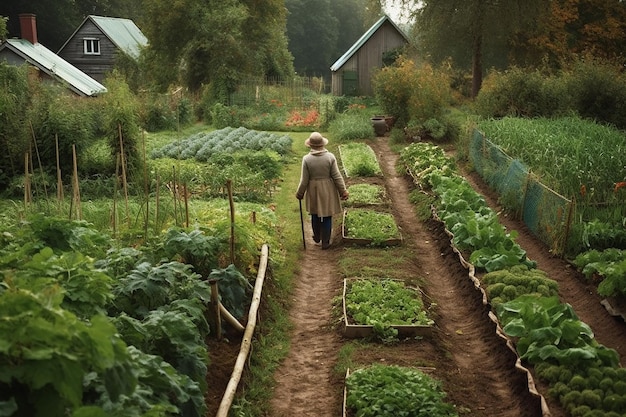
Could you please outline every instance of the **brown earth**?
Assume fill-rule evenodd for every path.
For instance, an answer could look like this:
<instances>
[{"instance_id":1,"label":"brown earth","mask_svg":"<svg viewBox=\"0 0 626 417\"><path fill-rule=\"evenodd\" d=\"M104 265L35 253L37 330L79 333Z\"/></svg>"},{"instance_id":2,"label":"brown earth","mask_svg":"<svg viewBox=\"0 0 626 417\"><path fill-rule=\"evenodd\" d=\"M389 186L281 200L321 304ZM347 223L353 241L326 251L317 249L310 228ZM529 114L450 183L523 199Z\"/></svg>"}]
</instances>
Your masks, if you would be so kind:
<instances>
[{"instance_id":1,"label":"brown earth","mask_svg":"<svg viewBox=\"0 0 626 417\"><path fill-rule=\"evenodd\" d=\"M450 401L456 405L460 415L513 417L566 416L558 403L548 397L546 388L531 377L530 384L537 383L537 392L531 393L527 371L516 366L517 357L498 334L496 326L489 316L489 306L484 304L482 293L476 289L458 255L451 248L448 236L440 223L432 219L425 222L416 217L415 207L409 200L412 182L396 173L397 154L391 151L386 138L380 137L372 144L384 173L384 182L394 215L404 237L403 248L393 249L414 254L409 260L393 267L395 276L419 277L427 302L433 304L434 331L431 336L418 339L408 339L392 345L364 341L353 353L353 363L365 364L377 362L419 367L441 381ZM301 272L296 278L290 318L293 324L290 352L276 373L276 385L269 417L305 416L328 417L342 415L344 377L336 371L340 350L347 342L333 316L333 300L340 295L344 278L338 266L342 256L352 255L340 241L339 232L335 232L333 248L324 252L312 243L308 226L306 229L307 247L302 257ZM623 364L626 353L626 333L623 321L607 314L593 286L585 283L580 274L565 261L552 255L521 223L501 213L500 221L509 230L516 230L520 233L516 240L549 276L558 281L562 300L571 304L581 320L590 325L600 343L618 351ZM221 399L220 384L225 385L232 369L227 362L236 356L237 343L213 342L220 354L211 359L209 383L212 388L207 401L210 408L208 416L213 416ZM496 211L501 211L495 194L475 175L466 173L465 177ZM363 264L367 265L367 256L360 252Z\"/></svg>"}]
</instances>

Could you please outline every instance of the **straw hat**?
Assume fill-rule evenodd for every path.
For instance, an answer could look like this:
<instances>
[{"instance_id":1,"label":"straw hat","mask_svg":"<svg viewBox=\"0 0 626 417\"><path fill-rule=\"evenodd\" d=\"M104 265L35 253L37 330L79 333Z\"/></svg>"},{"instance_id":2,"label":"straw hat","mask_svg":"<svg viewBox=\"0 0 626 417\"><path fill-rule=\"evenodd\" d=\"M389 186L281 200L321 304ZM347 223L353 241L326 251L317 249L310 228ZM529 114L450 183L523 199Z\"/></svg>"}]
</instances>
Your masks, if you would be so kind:
<instances>
[{"instance_id":1,"label":"straw hat","mask_svg":"<svg viewBox=\"0 0 626 417\"><path fill-rule=\"evenodd\" d=\"M322 148L326 145L328 144L328 140L324 137L318 132L314 132L305 140L305 145L312 148Z\"/></svg>"}]
</instances>

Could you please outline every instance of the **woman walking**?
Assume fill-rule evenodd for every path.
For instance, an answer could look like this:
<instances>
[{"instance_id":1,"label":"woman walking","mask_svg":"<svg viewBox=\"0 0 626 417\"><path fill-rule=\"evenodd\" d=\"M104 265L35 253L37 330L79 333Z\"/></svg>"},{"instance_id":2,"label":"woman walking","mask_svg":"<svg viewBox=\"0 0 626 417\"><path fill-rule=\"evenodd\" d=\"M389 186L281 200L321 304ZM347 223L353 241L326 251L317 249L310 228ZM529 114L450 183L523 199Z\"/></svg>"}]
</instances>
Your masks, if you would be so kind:
<instances>
[{"instance_id":1,"label":"woman walking","mask_svg":"<svg viewBox=\"0 0 626 417\"><path fill-rule=\"evenodd\" d=\"M306 211L310 212L314 243L322 245L322 249L329 249L332 230L332 216L342 212L341 200L346 200L349 195L343 178L339 170L335 156L324 147L329 143L327 139L317 132L313 132L305 141L305 145L310 148L310 152L303 157L300 182L295 197L301 201L305 196Z\"/></svg>"}]
</instances>

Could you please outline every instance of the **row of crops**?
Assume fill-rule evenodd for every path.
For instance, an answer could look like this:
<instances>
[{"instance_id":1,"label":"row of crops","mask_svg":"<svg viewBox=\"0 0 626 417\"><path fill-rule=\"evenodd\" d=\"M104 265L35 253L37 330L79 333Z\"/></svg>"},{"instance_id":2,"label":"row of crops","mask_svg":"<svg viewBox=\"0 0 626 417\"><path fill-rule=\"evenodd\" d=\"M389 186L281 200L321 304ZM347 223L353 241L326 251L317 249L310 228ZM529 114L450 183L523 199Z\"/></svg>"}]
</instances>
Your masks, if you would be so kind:
<instances>
[{"instance_id":1,"label":"row of crops","mask_svg":"<svg viewBox=\"0 0 626 417\"><path fill-rule=\"evenodd\" d=\"M456 171L454 164L439 147L425 143L415 143L404 149L400 157L417 184L425 191L434 195L436 212L451 233L453 243L474 265L479 273L480 286L505 333L513 340L520 358L534 368L535 375L549 385L549 395L558 400L571 416L619 416L626 413L626 370L620 367L618 352L597 343L591 328L579 319L571 306L558 299L558 284L537 268L515 241L515 233L507 233L497 221L497 216L487 205L483 197L475 192Z\"/></svg>"},{"instance_id":2,"label":"row of crops","mask_svg":"<svg viewBox=\"0 0 626 417\"><path fill-rule=\"evenodd\" d=\"M210 364L206 338L217 330L206 311L212 296L207 279L215 279L220 285L220 303L236 318L245 317L261 245L269 242L275 249L274 263L280 263L276 214L264 205L244 201L234 202L234 214L225 199L197 200L198 209L191 211L194 225L184 228L171 226L148 239L140 233L125 230L118 239L86 220L71 220L46 214L30 213L21 221L5 216L0 247L0 416L90 417L111 416L165 416L206 417L207 370ZM243 145L239 151L211 155L213 159L233 165L244 159L257 165L254 175L277 179L281 175L282 154L274 150L249 148ZM269 141L284 150L291 146L291 139L270 137ZM195 169L185 173L192 179L201 170L212 164L207 161L194 165ZM268 152L273 152L270 165L261 163ZM254 139L257 133L246 135L254 144L266 137ZM228 130L210 136L228 137ZM107 203L100 208L106 213L110 207ZM201 175L194 183L202 184ZM239 191L239 200L246 196Z\"/></svg>"},{"instance_id":3,"label":"row of crops","mask_svg":"<svg viewBox=\"0 0 626 417\"><path fill-rule=\"evenodd\" d=\"M504 197L500 200L509 209L516 213L519 207L506 197L507 193L518 195L520 189L529 193L528 184L534 176L560 196L546 192L538 199L537 206L531 215L526 209L521 214L524 221L540 237L548 233L564 241L562 250L556 253L563 253L582 271L589 281L598 284L598 293L603 296L620 298L626 296L626 165L623 155L626 155L626 141L623 133L613 128L577 118L572 117L557 119L532 119L508 118L480 121L480 128L493 144L503 151L506 157L502 157L499 151L492 149L490 157L477 150L474 155L483 154L485 159L475 156L474 163L481 165L488 159L498 165L492 168L486 165L478 171ZM523 172L521 181L515 179L514 171ZM562 210L557 216L548 217L553 210ZM543 224L535 229L532 224ZM544 220L536 218L541 216L545 216Z\"/></svg>"}]
</instances>

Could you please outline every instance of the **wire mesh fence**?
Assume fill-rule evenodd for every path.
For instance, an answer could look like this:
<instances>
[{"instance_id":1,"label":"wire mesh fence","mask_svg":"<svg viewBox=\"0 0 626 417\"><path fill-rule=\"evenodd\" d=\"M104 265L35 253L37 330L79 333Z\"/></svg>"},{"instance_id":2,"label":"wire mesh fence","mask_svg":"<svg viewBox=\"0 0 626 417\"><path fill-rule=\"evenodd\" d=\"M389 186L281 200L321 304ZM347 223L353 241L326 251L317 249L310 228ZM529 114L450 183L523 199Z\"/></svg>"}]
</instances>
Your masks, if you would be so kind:
<instances>
[{"instance_id":1,"label":"wire mesh fence","mask_svg":"<svg viewBox=\"0 0 626 417\"><path fill-rule=\"evenodd\" d=\"M475 129L470 144L469 157L475 169L488 185L499 193L501 204L520 218L532 233L549 247L556 254L562 255L565 251L573 217L575 202L559 194L545 185L520 161L511 157L489 140L479 131Z\"/></svg>"}]
</instances>

